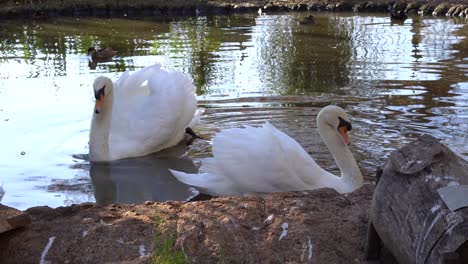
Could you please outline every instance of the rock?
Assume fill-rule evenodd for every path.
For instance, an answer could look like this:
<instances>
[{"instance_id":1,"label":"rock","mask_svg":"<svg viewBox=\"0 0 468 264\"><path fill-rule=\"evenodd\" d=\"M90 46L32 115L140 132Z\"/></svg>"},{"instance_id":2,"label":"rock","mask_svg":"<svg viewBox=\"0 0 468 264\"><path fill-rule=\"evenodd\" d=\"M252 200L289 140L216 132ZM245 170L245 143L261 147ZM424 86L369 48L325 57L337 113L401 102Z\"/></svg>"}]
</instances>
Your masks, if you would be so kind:
<instances>
[{"instance_id":1,"label":"rock","mask_svg":"<svg viewBox=\"0 0 468 264\"><path fill-rule=\"evenodd\" d=\"M22 227L24 227L30 224L31 220L28 214L13 208L0 204L0 234L1 234L10 230L16 229Z\"/></svg>"},{"instance_id":2,"label":"rock","mask_svg":"<svg viewBox=\"0 0 468 264\"><path fill-rule=\"evenodd\" d=\"M206 0L202 1L198 0L170 1L147 1L143 2L135 1L112 1L108 0L94 1L70 0L68 1L47 1L47 4L43 4L32 1L27 2L13 1L3 1L0 7L0 17L5 18L20 18L28 17L35 19L43 20L59 16L124 16L128 17L147 16L153 16L193 15L198 12L206 15L221 14L225 14L233 12L257 12L259 8L267 8L268 13L274 12L295 10L299 11L312 10L321 10L348 11L352 9L356 11L373 11L386 12L389 4L394 4L396 1L380 0L375 0L371 1L367 0L330 0L326 1L310 0L275 0L271 1L263 0ZM403 4L414 2L416 4L422 3L434 6L443 3L447 6L464 2L459 0L427 0L423 1L398 1ZM435 9L432 8L424 13L424 10L419 10L420 13L429 14ZM445 15L445 12L437 12L437 15Z\"/></svg>"},{"instance_id":3,"label":"rock","mask_svg":"<svg viewBox=\"0 0 468 264\"><path fill-rule=\"evenodd\" d=\"M435 8L433 12L432 13L433 16L438 16L445 15L449 8L449 5L444 3L440 4L436 7Z\"/></svg>"},{"instance_id":4,"label":"rock","mask_svg":"<svg viewBox=\"0 0 468 264\"><path fill-rule=\"evenodd\" d=\"M404 8L404 13L409 14L415 14L419 12L417 11L421 8L422 4L418 2L416 3L411 3L407 4L406 8Z\"/></svg>"},{"instance_id":5,"label":"rock","mask_svg":"<svg viewBox=\"0 0 468 264\"><path fill-rule=\"evenodd\" d=\"M463 12L464 6L462 5L457 5L453 6L447 13L447 16L451 16L453 17L458 16Z\"/></svg>"},{"instance_id":6,"label":"rock","mask_svg":"<svg viewBox=\"0 0 468 264\"><path fill-rule=\"evenodd\" d=\"M418 14L423 15L427 15L432 14L433 10L434 11L435 8L436 7L430 4L423 4L419 9Z\"/></svg>"},{"instance_id":7,"label":"rock","mask_svg":"<svg viewBox=\"0 0 468 264\"><path fill-rule=\"evenodd\" d=\"M454 14L457 10L458 6L454 6L456 5L450 7L445 15L448 16L453 16L456 14ZM458 12L457 13L458 15Z\"/></svg>"}]
</instances>

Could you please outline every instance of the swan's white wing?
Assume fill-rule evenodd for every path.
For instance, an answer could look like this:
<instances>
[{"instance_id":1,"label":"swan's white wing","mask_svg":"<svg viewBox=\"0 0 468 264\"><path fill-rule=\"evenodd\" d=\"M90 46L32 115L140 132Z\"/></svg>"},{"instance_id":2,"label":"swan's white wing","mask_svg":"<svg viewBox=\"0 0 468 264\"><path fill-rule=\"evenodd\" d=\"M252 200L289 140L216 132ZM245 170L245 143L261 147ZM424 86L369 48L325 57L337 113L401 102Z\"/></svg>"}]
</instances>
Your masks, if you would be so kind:
<instances>
[{"instance_id":1,"label":"swan's white wing","mask_svg":"<svg viewBox=\"0 0 468 264\"><path fill-rule=\"evenodd\" d=\"M304 180L304 171L305 167L309 167L315 163L302 147L293 139L277 129L268 122L261 127L250 127L227 130L222 132L214 138L213 147L213 152L214 158L207 161L201 169L202 171L225 175L231 179L240 190L248 190L248 192L270 192L302 189L306 188Z\"/></svg>"},{"instance_id":2,"label":"swan's white wing","mask_svg":"<svg viewBox=\"0 0 468 264\"><path fill-rule=\"evenodd\" d=\"M147 83L149 79L153 76L157 74L161 71L161 65L157 63L146 67L142 69L131 74L127 71L116 81L114 83L115 90L114 103L119 105L125 103L132 103L128 100L134 99L139 100L138 96L149 95L149 89ZM116 112L114 110L114 115Z\"/></svg>"},{"instance_id":3,"label":"swan's white wing","mask_svg":"<svg viewBox=\"0 0 468 264\"><path fill-rule=\"evenodd\" d=\"M199 175L173 174L183 182L210 191L207 193L215 193L227 195L250 193L269 192L310 189L319 184L319 177L325 173L296 141L267 122L262 127L251 127L228 129L223 131L216 135L213 141L213 158L204 160ZM317 174L315 179L314 174Z\"/></svg>"},{"instance_id":4,"label":"swan's white wing","mask_svg":"<svg viewBox=\"0 0 468 264\"><path fill-rule=\"evenodd\" d=\"M195 89L191 80L188 76L180 72L164 72L155 76L150 81L150 94L149 98L153 98L153 99L148 100L148 107L152 106L154 101L158 100L159 108L160 111L157 116L155 115L153 120L160 122L156 127L161 136L157 138L153 137L153 140L160 140L165 136L169 138L173 137L173 141L165 144L170 145L175 145L182 139L185 134L185 130L193 118L196 111L197 101L195 95Z\"/></svg>"},{"instance_id":5,"label":"swan's white wing","mask_svg":"<svg viewBox=\"0 0 468 264\"><path fill-rule=\"evenodd\" d=\"M205 110L204 108L198 108L195 112L195 113L192 119L188 125L188 127L192 128L199 124L201 119L202 114L206 111Z\"/></svg>"},{"instance_id":6,"label":"swan's white wing","mask_svg":"<svg viewBox=\"0 0 468 264\"><path fill-rule=\"evenodd\" d=\"M116 159L120 156L139 156L160 150L174 145L181 141L185 134L185 129L194 116L196 108L196 99L193 85L191 79L185 74L178 72L169 72L161 70L159 65L147 67L131 75L120 83L119 90L115 95L111 132L111 151Z\"/></svg>"},{"instance_id":7,"label":"swan's white wing","mask_svg":"<svg viewBox=\"0 0 468 264\"><path fill-rule=\"evenodd\" d=\"M129 77L130 75L130 71L126 71L115 81L114 82L114 92L117 92L121 90L121 88L120 88L125 82Z\"/></svg>"}]
</instances>

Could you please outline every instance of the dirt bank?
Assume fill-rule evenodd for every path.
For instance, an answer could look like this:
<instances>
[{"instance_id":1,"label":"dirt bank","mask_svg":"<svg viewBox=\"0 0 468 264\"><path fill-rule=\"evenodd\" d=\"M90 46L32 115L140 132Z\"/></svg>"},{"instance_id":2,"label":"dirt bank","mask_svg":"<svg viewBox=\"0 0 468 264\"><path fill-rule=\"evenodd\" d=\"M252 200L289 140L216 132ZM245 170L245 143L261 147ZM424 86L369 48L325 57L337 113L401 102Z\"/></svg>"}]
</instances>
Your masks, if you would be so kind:
<instances>
[{"instance_id":1,"label":"dirt bank","mask_svg":"<svg viewBox=\"0 0 468 264\"><path fill-rule=\"evenodd\" d=\"M324 189L312 191L269 194L258 197L229 197L188 203L176 202L157 203L149 202L139 205L112 205L104 207L88 203L54 209L47 207L34 207L25 211L31 216L32 222L28 227L0 235L0 263L39 263L41 259L53 263L144 263L149 260L153 250L161 253L162 241L174 243L176 252L183 253L188 263L364 263L364 250L368 217L367 213L372 196L373 185L366 185L350 195L341 195L331 189Z\"/></svg>"},{"instance_id":2,"label":"dirt bank","mask_svg":"<svg viewBox=\"0 0 468 264\"><path fill-rule=\"evenodd\" d=\"M162 0L152 0L148 1L138 0L117 1L109 0L71 0L67 1L59 0L24 0L20 1L0 0L0 18L22 18L45 19L58 16L123 16L127 17L146 16L165 16L207 14L222 14L240 12L256 12L260 7L266 12L319 10L326 11L372 11L387 12L389 4L393 5L396 11L402 10L407 13L418 13L424 15L443 15L468 17L468 3L464 0L404 0L400 1L386 0L275 0L271 1L263 0L174 0L170 1Z\"/></svg>"}]
</instances>

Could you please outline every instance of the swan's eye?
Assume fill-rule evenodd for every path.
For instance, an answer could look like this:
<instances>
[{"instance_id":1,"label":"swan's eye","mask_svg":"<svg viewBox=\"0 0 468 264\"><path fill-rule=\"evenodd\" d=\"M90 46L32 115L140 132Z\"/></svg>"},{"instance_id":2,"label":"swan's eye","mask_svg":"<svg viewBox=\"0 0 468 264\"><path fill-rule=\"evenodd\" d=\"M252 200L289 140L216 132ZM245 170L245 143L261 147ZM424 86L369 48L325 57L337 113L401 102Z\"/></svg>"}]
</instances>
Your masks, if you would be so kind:
<instances>
[{"instance_id":1,"label":"swan's eye","mask_svg":"<svg viewBox=\"0 0 468 264\"><path fill-rule=\"evenodd\" d=\"M339 121L338 130L341 127L346 127L347 131L349 131L353 128L352 127L351 123L345 120L340 117L338 117Z\"/></svg>"},{"instance_id":2,"label":"swan's eye","mask_svg":"<svg viewBox=\"0 0 468 264\"><path fill-rule=\"evenodd\" d=\"M105 85L104 87L100 89L96 92L95 93L95 99L99 99L100 97L105 95Z\"/></svg>"}]
</instances>

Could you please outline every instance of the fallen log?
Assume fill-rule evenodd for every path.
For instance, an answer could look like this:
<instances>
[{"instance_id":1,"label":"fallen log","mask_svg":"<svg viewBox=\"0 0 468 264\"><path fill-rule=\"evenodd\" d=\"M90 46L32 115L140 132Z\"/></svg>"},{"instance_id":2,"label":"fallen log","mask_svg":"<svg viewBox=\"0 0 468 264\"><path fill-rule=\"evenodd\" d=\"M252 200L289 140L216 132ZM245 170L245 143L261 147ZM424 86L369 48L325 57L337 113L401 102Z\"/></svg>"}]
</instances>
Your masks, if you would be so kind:
<instances>
[{"instance_id":1,"label":"fallen log","mask_svg":"<svg viewBox=\"0 0 468 264\"><path fill-rule=\"evenodd\" d=\"M455 154L447 147L431 136L425 135L419 139L392 153L380 177L375 190L370 210L370 220L366 253L368 259L375 259L379 258L380 242L392 253L399 263L413 263L417 264L428 263L468 263L468 162Z\"/></svg>"}]
</instances>

